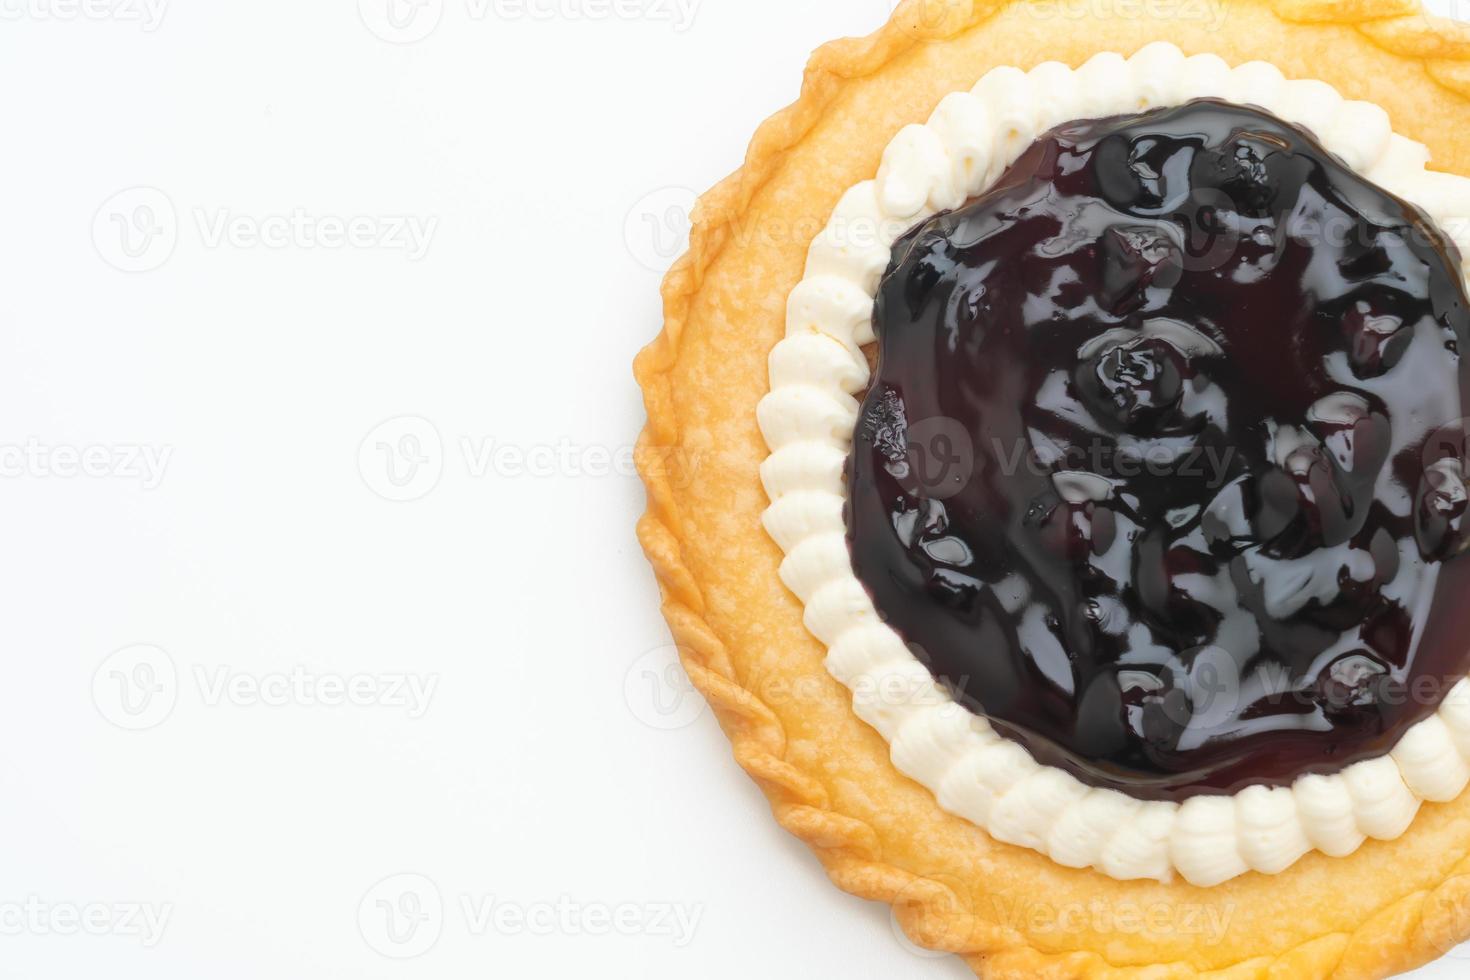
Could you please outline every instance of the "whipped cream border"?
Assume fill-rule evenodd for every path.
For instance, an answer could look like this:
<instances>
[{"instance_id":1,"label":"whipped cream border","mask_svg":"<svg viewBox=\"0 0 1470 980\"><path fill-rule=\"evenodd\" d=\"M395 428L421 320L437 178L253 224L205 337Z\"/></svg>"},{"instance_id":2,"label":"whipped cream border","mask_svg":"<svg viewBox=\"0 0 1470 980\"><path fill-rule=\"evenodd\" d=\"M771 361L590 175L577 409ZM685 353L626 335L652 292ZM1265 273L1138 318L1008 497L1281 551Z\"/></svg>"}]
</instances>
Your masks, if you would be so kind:
<instances>
[{"instance_id":1,"label":"whipped cream border","mask_svg":"<svg viewBox=\"0 0 1470 980\"><path fill-rule=\"evenodd\" d=\"M876 179L861 182L843 194L828 224L811 244L804 277L788 297L786 337L770 352L770 391L757 406L758 422L771 452L760 468L770 503L762 522L785 554L779 576L804 604L804 624L828 648L826 667L853 692L853 710L889 742L894 766L932 791L941 807L1006 842L1033 849L1068 867L1095 869L1115 879L1172 880L1176 872L1193 885L1214 886L1250 871L1279 874L1313 849L1337 857L1353 853L1369 838L1391 841L1407 831L1423 801L1450 802L1470 783L1470 679L1458 682L1436 713L1410 728L1390 753L1331 774L1302 776L1289 787L1251 786L1231 796L1197 796L1181 803L1139 800L1115 790L1089 787L1062 769L1038 764L1022 746L995 734L988 722L954 701L878 614L851 567L844 518L846 460L869 371L860 346L874 342L871 310L895 240L919 222L983 192L1039 134L1062 122L1176 105L1204 96L1251 104L1311 130L1326 147L1365 178L1422 208L1470 256L1470 180L1427 170L1428 148L1392 132L1386 111L1371 102L1348 101L1321 80L1287 80L1277 68L1259 60L1232 68L1212 53L1187 57L1171 43L1153 43L1126 59L1116 53L1098 54L1076 70L1052 61L1025 72L1009 66L991 70L969 91L946 96L925 125L907 125L886 147Z\"/></svg>"}]
</instances>

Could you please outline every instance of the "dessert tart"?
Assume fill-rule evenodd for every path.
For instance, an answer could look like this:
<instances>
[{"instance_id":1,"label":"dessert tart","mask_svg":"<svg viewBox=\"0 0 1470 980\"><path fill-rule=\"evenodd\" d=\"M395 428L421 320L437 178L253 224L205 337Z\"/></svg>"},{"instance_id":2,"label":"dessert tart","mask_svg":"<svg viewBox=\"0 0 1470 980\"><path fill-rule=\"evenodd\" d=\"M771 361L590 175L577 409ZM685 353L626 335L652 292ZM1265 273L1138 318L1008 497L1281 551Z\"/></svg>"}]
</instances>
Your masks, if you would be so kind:
<instances>
[{"instance_id":1,"label":"dessert tart","mask_svg":"<svg viewBox=\"0 0 1470 980\"><path fill-rule=\"evenodd\" d=\"M683 661L785 828L809 843L839 887L889 904L916 943L961 955L983 977L1383 977L1449 953L1470 935L1470 495L1470 312L1465 263L1470 247L1470 31L1401 0L1053 4L908 0L879 33L818 50L798 101L759 128L743 168L700 200L688 251L664 282L665 330L636 362L650 418L639 448L651 504L639 527ZM675 483L661 464L673 452L698 476Z\"/></svg>"}]
</instances>

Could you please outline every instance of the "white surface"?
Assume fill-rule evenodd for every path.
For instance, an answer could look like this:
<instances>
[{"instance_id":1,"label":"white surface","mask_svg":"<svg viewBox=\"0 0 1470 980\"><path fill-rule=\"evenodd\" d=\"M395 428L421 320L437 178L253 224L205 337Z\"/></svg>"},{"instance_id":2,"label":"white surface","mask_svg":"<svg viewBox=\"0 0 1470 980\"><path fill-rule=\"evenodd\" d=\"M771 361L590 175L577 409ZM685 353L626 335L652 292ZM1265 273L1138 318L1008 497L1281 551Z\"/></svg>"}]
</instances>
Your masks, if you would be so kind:
<instances>
[{"instance_id":1,"label":"white surface","mask_svg":"<svg viewBox=\"0 0 1470 980\"><path fill-rule=\"evenodd\" d=\"M0 238L0 587L6 624L0 704L0 783L8 803L0 859L0 974L28 978L624 976L628 977L965 977L959 963L912 953L891 932L886 911L840 894L802 847L779 830L701 704L664 681L668 639L632 529L644 495L621 463L643 416L627 363L656 329L658 268L671 252L649 236L648 214L677 224L688 195L736 167L753 126L795 94L806 52L826 38L876 27L888 0L702 0L682 31L669 0L640 0L645 18L596 17L574 2L545 20L477 0L432 0L395 35L374 3L192 0L5 0L0 9L3 234ZM387 935L382 900L421 899L418 932ZM420 259L399 248L402 224L428 239ZM352 219L357 246L324 243ZM128 253L116 219L135 220ZM1452 961L1422 975L1458 976Z\"/></svg>"}]
</instances>

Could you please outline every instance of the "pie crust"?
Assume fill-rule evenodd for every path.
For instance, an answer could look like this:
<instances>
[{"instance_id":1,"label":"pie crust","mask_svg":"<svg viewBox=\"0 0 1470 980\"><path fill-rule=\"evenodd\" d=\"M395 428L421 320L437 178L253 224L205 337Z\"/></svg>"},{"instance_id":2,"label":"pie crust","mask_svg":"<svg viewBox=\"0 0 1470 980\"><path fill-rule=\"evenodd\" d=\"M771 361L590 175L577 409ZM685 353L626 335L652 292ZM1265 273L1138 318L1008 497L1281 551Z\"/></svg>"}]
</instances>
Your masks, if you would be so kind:
<instances>
[{"instance_id":1,"label":"pie crust","mask_svg":"<svg viewBox=\"0 0 1470 980\"><path fill-rule=\"evenodd\" d=\"M1393 842L1372 841L1347 858L1310 854L1278 876L1251 873L1212 888L1111 879L1094 871L1067 869L1034 852L995 841L973 825L941 810L932 795L892 766L887 743L852 712L850 693L825 671L823 645L803 627L801 602L780 583L781 552L760 525L767 502L757 468L769 453L756 422L755 405L768 390L767 353L785 334L785 297L802 276L808 246L844 190L876 173L882 149L904 124L924 121L940 99L1003 63L1024 69L1052 59L1076 66L1100 50L1129 54L1150 41L1169 40L1189 54L1212 52L1231 62L1270 60L1290 78L1320 78L1349 98L1374 101L1389 112L1395 131L1428 145L1436 168L1470 175L1470 28L1427 16L1414 0L1095 0L1091 2L907 0L887 26L868 38L837 41L815 52L799 99L756 131L744 167L704 196L695 211L689 249L664 282L665 328L634 365L650 417L637 452L650 500L638 534L658 576L668 620L691 679L712 704L741 764L761 785L782 825L812 846L836 884L855 895L892 904L907 934L926 947L958 953L984 977L1383 977L1435 959L1470 937L1470 793L1448 804L1426 804L1407 833Z\"/></svg>"}]
</instances>

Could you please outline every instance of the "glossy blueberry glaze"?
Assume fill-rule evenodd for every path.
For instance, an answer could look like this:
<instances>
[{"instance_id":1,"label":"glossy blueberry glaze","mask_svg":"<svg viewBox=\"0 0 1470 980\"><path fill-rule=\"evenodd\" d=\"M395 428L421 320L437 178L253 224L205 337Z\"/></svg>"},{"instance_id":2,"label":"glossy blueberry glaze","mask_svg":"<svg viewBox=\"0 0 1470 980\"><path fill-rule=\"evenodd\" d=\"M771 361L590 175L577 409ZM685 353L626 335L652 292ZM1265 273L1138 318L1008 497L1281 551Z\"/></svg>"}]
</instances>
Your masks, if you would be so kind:
<instances>
[{"instance_id":1,"label":"glossy blueberry glaze","mask_svg":"<svg viewBox=\"0 0 1470 980\"><path fill-rule=\"evenodd\" d=\"M882 616L956 696L1046 763L1143 798L1178 799L1332 770L1386 752L1411 724L1432 713L1470 660L1470 561L1454 561L1467 542L1463 407L1470 384L1459 354L1470 335L1470 313L1455 249L1417 209L1362 180L1304 132L1260 111L1204 99L1176 109L1062 125L1037 141L984 196L923 223L897 242L875 306L878 366L861 408L849 470L848 526L853 566Z\"/></svg>"}]
</instances>

